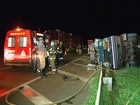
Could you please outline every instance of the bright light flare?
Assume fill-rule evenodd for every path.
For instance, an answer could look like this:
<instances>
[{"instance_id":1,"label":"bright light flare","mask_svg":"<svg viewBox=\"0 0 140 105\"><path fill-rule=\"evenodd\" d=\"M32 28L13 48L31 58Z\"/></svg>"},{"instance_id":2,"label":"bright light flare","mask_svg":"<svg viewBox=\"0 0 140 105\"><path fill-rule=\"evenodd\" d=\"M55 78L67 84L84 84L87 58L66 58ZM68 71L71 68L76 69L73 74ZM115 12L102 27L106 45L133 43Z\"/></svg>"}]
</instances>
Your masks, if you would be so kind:
<instances>
[{"instance_id":1,"label":"bright light flare","mask_svg":"<svg viewBox=\"0 0 140 105\"><path fill-rule=\"evenodd\" d=\"M17 27L16 30L19 31L23 28Z\"/></svg>"},{"instance_id":2,"label":"bright light flare","mask_svg":"<svg viewBox=\"0 0 140 105\"><path fill-rule=\"evenodd\" d=\"M41 33L37 33L37 36L45 36Z\"/></svg>"}]
</instances>

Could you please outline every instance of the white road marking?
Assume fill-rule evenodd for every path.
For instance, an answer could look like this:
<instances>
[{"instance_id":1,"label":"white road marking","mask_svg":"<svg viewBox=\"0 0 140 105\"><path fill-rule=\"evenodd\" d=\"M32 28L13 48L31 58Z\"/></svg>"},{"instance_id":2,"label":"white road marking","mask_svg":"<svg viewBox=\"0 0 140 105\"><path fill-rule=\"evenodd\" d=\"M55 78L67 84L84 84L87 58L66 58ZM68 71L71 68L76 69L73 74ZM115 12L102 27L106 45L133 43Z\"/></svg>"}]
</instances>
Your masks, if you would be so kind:
<instances>
[{"instance_id":1,"label":"white road marking","mask_svg":"<svg viewBox=\"0 0 140 105\"><path fill-rule=\"evenodd\" d=\"M73 64L84 67L87 67L87 65L77 63L73 62Z\"/></svg>"},{"instance_id":2,"label":"white road marking","mask_svg":"<svg viewBox=\"0 0 140 105\"><path fill-rule=\"evenodd\" d=\"M0 94L0 97L2 97L12 92L13 91L20 89L19 88L31 83L41 78L42 77L38 77L34 79L33 79L18 86L16 86L16 87L9 90L4 93ZM79 78L81 81L85 82L88 80L85 78L80 76L67 72L60 70L58 70L59 73L71 76ZM58 68L60 69L68 65L69 64L74 62L82 58L82 57L79 58L72 61L67 64L66 64L63 66ZM12 68L10 67L7 67L0 69L0 71L3 70L7 69L8 68ZM49 74L49 73L48 72L48 74Z\"/></svg>"},{"instance_id":3,"label":"white road marking","mask_svg":"<svg viewBox=\"0 0 140 105\"><path fill-rule=\"evenodd\" d=\"M47 105L52 104L50 105L55 105L57 104L53 104L53 102L48 99L44 96L36 91L34 89L27 85L25 85L23 89L20 90L21 93L29 100L34 104L37 105ZM30 94L27 94L28 91ZM27 92L26 93L26 91L27 91Z\"/></svg>"},{"instance_id":4,"label":"white road marking","mask_svg":"<svg viewBox=\"0 0 140 105\"><path fill-rule=\"evenodd\" d=\"M67 75L73 77L79 78L81 81L86 82L87 80L87 78L74 74L61 70L62 69L66 66L68 66L68 65L73 63L73 64L85 67L88 67L86 65L75 63L75 61L77 61L83 58L84 57L86 56L83 56L70 62L66 64L65 65L58 68L58 72L62 74Z\"/></svg>"},{"instance_id":5,"label":"white road marking","mask_svg":"<svg viewBox=\"0 0 140 105\"><path fill-rule=\"evenodd\" d=\"M12 67L3 67L5 68L0 68L0 71L2 71L6 69L11 68Z\"/></svg>"},{"instance_id":6,"label":"white road marking","mask_svg":"<svg viewBox=\"0 0 140 105\"><path fill-rule=\"evenodd\" d=\"M5 92L1 94L0 93L0 97L2 97L8 94L13 91L14 91L23 86L33 82L41 78L42 77L38 77L36 78L31 80L20 85Z\"/></svg>"},{"instance_id":7,"label":"white road marking","mask_svg":"<svg viewBox=\"0 0 140 105\"><path fill-rule=\"evenodd\" d=\"M81 60L86 61L84 60L88 61L87 60L89 61L91 59L83 58L78 59Z\"/></svg>"}]
</instances>

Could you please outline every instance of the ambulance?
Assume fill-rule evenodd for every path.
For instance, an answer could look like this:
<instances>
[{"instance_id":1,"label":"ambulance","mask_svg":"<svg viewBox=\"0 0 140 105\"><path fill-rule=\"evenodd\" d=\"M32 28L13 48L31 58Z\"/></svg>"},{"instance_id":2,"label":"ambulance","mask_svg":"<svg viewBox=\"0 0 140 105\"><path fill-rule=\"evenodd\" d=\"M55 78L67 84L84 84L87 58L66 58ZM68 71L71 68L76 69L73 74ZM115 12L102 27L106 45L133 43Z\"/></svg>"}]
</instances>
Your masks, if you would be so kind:
<instances>
[{"instance_id":1,"label":"ambulance","mask_svg":"<svg viewBox=\"0 0 140 105\"><path fill-rule=\"evenodd\" d=\"M37 42L40 37L44 37L45 36L41 33L36 33L38 32L34 31L28 29L24 29L17 27L19 28L17 28L13 30L9 30L6 34L4 45L4 63L5 65L20 66L33 66L35 70L37 65L36 63L37 55L36 45L37 47Z\"/></svg>"}]
</instances>

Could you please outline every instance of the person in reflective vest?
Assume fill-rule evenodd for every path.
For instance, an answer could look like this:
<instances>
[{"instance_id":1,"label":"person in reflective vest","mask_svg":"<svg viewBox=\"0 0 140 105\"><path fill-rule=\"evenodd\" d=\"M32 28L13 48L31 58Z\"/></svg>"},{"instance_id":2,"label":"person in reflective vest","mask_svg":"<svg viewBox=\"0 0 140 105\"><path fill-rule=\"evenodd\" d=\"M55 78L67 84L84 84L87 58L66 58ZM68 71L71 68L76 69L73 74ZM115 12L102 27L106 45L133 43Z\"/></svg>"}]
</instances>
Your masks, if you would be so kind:
<instances>
[{"instance_id":1,"label":"person in reflective vest","mask_svg":"<svg viewBox=\"0 0 140 105\"><path fill-rule=\"evenodd\" d=\"M56 45L54 41L51 41L51 43L49 47L48 48L49 56L49 60L52 72L54 75L56 72L56 65L55 64L57 51L56 50Z\"/></svg>"},{"instance_id":2,"label":"person in reflective vest","mask_svg":"<svg viewBox=\"0 0 140 105\"><path fill-rule=\"evenodd\" d=\"M37 71L41 73L39 74L43 77L45 77L45 70L46 62L46 58L48 55L47 54L47 50L44 44L44 40L41 36L41 38L39 38L38 47L38 67Z\"/></svg>"},{"instance_id":3,"label":"person in reflective vest","mask_svg":"<svg viewBox=\"0 0 140 105\"><path fill-rule=\"evenodd\" d=\"M90 56L90 63L93 64L95 63L95 53L94 44L93 42L90 46L89 44L88 53Z\"/></svg>"},{"instance_id":4,"label":"person in reflective vest","mask_svg":"<svg viewBox=\"0 0 140 105\"><path fill-rule=\"evenodd\" d=\"M58 43L60 44L57 44L57 58L56 56L57 60L56 60L58 65L62 64L63 66L64 62L64 58L62 46L62 42Z\"/></svg>"}]
</instances>

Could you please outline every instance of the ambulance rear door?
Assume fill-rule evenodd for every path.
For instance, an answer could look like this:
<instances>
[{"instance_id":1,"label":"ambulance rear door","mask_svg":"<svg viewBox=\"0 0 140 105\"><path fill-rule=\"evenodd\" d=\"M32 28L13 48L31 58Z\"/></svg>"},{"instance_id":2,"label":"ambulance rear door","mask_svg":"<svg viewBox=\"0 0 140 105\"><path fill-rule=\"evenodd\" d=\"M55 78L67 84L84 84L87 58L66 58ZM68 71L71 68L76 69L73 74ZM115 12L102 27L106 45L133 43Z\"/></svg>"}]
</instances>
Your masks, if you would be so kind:
<instances>
[{"instance_id":1,"label":"ambulance rear door","mask_svg":"<svg viewBox=\"0 0 140 105\"><path fill-rule=\"evenodd\" d=\"M6 65L22 65L24 64L29 65L29 64L31 61L31 39L30 30L12 30L7 33L4 47L4 61Z\"/></svg>"},{"instance_id":2,"label":"ambulance rear door","mask_svg":"<svg viewBox=\"0 0 140 105\"><path fill-rule=\"evenodd\" d=\"M18 33L24 33L22 34L16 35L16 43L15 50L16 48L15 53L15 57L14 55L15 58L14 59L18 65L18 63L21 64L29 64L31 61L31 37L29 29L28 31L26 30L27 31L22 31Z\"/></svg>"}]
</instances>

